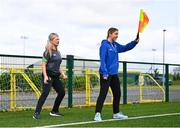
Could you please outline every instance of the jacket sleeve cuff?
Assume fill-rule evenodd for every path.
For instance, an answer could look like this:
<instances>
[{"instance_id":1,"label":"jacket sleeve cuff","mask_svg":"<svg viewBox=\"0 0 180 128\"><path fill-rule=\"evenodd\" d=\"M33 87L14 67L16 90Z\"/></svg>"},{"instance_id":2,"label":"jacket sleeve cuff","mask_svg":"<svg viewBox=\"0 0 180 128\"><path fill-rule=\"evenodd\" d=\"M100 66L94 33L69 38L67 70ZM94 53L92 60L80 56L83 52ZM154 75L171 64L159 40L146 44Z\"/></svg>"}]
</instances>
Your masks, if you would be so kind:
<instances>
[{"instance_id":1,"label":"jacket sleeve cuff","mask_svg":"<svg viewBox=\"0 0 180 128\"><path fill-rule=\"evenodd\" d=\"M132 41L135 45L139 43L135 40L133 41Z\"/></svg>"},{"instance_id":2,"label":"jacket sleeve cuff","mask_svg":"<svg viewBox=\"0 0 180 128\"><path fill-rule=\"evenodd\" d=\"M103 77L108 77L108 74L103 74Z\"/></svg>"}]
</instances>

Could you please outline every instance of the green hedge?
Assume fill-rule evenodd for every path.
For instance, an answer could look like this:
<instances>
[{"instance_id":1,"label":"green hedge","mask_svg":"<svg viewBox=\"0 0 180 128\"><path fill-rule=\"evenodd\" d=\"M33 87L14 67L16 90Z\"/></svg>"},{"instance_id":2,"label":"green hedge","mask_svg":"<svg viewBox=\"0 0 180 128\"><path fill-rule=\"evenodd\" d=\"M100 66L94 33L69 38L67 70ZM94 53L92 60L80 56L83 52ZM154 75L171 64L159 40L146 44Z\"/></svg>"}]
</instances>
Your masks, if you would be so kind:
<instances>
[{"instance_id":1,"label":"green hedge","mask_svg":"<svg viewBox=\"0 0 180 128\"><path fill-rule=\"evenodd\" d=\"M8 73L2 73L0 76L0 90L9 90L10 88L10 74Z\"/></svg>"},{"instance_id":2,"label":"green hedge","mask_svg":"<svg viewBox=\"0 0 180 128\"><path fill-rule=\"evenodd\" d=\"M84 75L80 76L78 76L74 75L73 78L73 89L76 90L85 90L86 80ZM16 74L16 81L17 89L19 89L21 91L27 91L31 90L31 88L21 74ZM26 73L31 80L36 86L37 88L41 90L42 88L42 73L38 73L26 72ZM0 90L10 90L10 74L8 73L4 73L0 75ZM99 82L98 78L94 75L93 74L90 78L91 84L92 87L97 86ZM62 82L65 87L66 89L67 87L67 80L65 80L61 79Z\"/></svg>"}]
</instances>

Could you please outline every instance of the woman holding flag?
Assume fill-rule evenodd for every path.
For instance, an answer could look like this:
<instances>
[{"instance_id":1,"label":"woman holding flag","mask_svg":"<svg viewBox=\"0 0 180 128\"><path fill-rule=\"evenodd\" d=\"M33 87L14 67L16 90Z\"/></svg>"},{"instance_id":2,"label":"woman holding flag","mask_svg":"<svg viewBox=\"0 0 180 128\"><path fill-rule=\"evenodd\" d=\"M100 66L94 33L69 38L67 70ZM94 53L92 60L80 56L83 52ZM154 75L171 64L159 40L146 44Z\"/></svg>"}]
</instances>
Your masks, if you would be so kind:
<instances>
[{"instance_id":1,"label":"woman holding flag","mask_svg":"<svg viewBox=\"0 0 180 128\"><path fill-rule=\"evenodd\" d=\"M140 15L139 26L137 36L135 40L125 45L122 45L116 42L116 41L118 37L118 29L116 28L110 28L107 33L107 39L103 40L100 47L99 51L100 59L100 66L99 70L100 76L100 92L97 100L95 114L94 120L96 121L100 121L102 120L101 115L102 108L108 91L109 87L111 88L113 95L113 119L127 119L128 117L121 112L119 111L120 95L121 97L120 83L118 75L119 64L119 60L118 53L120 53L128 51L132 49L136 46L139 41L139 32L143 32L143 31L149 20L146 14L141 9Z\"/></svg>"},{"instance_id":2,"label":"woman holding flag","mask_svg":"<svg viewBox=\"0 0 180 128\"><path fill-rule=\"evenodd\" d=\"M118 57L118 53L120 53L128 51L134 48L139 41L139 35L137 35L137 38L129 43L125 45L122 45L116 42L116 41L118 37L118 29L116 28L110 28L107 33L107 39L103 40L100 47L100 66L99 70L100 76L100 92L97 100L94 120L97 121L101 121L101 113L102 109L109 87L111 88L113 95L113 118L116 119L126 119L129 117L127 116L122 114L119 110L120 96L121 96L120 83L118 75L119 63Z\"/></svg>"}]
</instances>

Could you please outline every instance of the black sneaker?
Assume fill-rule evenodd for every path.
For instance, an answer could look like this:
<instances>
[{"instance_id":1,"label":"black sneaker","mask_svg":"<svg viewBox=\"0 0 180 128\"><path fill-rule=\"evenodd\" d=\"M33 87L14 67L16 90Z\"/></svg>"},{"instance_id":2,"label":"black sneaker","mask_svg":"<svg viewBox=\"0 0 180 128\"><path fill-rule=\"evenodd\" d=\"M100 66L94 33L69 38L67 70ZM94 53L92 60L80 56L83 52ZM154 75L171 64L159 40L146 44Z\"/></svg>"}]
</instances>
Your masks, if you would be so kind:
<instances>
[{"instance_id":1,"label":"black sneaker","mask_svg":"<svg viewBox=\"0 0 180 128\"><path fill-rule=\"evenodd\" d=\"M37 120L40 119L40 114L38 113L34 113L33 118Z\"/></svg>"},{"instance_id":2,"label":"black sneaker","mask_svg":"<svg viewBox=\"0 0 180 128\"><path fill-rule=\"evenodd\" d=\"M58 112L55 112L51 111L50 114L52 116L64 116L64 115Z\"/></svg>"}]
</instances>

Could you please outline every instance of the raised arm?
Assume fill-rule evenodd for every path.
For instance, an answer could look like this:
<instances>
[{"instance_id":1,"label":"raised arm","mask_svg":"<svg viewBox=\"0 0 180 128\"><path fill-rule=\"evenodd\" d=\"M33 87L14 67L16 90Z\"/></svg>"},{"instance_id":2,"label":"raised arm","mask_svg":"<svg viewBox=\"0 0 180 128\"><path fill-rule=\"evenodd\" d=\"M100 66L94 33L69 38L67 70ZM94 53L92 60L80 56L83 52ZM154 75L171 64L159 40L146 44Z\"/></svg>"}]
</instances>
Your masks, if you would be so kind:
<instances>
[{"instance_id":1,"label":"raised arm","mask_svg":"<svg viewBox=\"0 0 180 128\"><path fill-rule=\"evenodd\" d=\"M117 49L117 50L119 53L128 51L132 49L136 46L137 42L135 41L131 41L131 42L125 45L122 45L118 43L116 43Z\"/></svg>"},{"instance_id":2,"label":"raised arm","mask_svg":"<svg viewBox=\"0 0 180 128\"><path fill-rule=\"evenodd\" d=\"M118 43L116 43L117 49L117 50L119 53L128 51L134 48L136 45L137 44L139 43L139 32L138 32L134 41L132 41L129 43L125 45L122 45Z\"/></svg>"}]
</instances>

